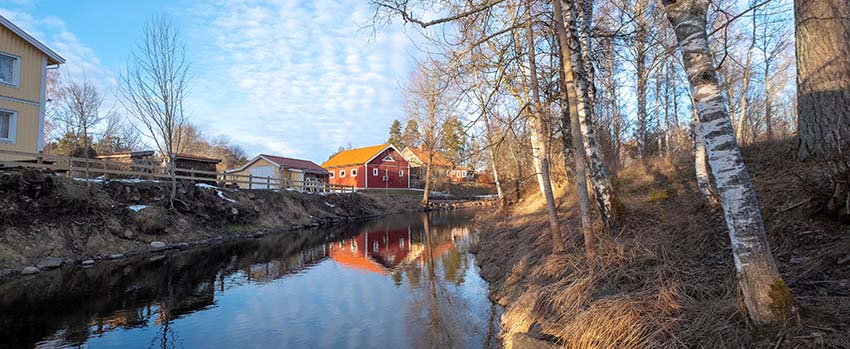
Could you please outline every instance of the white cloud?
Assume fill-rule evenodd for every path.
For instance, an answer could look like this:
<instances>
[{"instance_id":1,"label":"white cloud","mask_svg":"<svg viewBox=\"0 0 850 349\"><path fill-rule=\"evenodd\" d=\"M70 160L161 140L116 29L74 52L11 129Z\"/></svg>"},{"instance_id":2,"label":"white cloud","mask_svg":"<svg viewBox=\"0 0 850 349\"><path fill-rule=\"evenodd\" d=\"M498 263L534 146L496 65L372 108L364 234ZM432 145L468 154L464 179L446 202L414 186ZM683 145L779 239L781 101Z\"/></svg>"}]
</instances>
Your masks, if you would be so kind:
<instances>
[{"instance_id":1,"label":"white cloud","mask_svg":"<svg viewBox=\"0 0 850 349\"><path fill-rule=\"evenodd\" d=\"M321 162L339 146L349 142L358 147L385 142L387 129L392 119L401 117L401 96L397 81L408 76L409 39L395 28L372 37L358 30L370 12L365 2L357 0L276 1L250 0L221 0L193 10L196 19L187 30L195 64L191 107L194 121L210 132L229 135L236 142L245 144L250 151L305 157Z\"/></svg>"},{"instance_id":2,"label":"white cloud","mask_svg":"<svg viewBox=\"0 0 850 349\"><path fill-rule=\"evenodd\" d=\"M57 17L50 16L37 18L28 13L0 7L0 13L8 19L66 59L66 64L62 66L62 73L77 79L82 79L83 75L97 84L103 91L110 91L114 89L115 79L113 73L104 67L94 50L81 41L74 33L68 30L65 22Z\"/></svg>"}]
</instances>

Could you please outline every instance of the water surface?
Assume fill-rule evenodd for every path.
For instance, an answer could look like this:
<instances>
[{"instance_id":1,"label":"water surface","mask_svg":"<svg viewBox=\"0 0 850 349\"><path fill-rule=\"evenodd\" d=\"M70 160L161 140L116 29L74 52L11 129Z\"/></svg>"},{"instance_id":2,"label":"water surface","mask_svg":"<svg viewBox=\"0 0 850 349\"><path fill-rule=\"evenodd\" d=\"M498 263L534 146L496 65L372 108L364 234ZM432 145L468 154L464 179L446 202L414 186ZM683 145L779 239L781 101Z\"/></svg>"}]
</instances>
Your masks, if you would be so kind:
<instances>
[{"instance_id":1,"label":"water surface","mask_svg":"<svg viewBox=\"0 0 850 349\"><path fill-rule=\"evenodd\" d=\"M145 348L477 348L498 346L495 319L500 311L487 300L488 286L479 276L473 255L468 252L472 239L469 210L437 213L397 215L343 227L277 234L260 239L229 242L218 246L129 260L103 263L92 269L50 272L0 283L0 347Z\"/></svg>"}]
</instances>

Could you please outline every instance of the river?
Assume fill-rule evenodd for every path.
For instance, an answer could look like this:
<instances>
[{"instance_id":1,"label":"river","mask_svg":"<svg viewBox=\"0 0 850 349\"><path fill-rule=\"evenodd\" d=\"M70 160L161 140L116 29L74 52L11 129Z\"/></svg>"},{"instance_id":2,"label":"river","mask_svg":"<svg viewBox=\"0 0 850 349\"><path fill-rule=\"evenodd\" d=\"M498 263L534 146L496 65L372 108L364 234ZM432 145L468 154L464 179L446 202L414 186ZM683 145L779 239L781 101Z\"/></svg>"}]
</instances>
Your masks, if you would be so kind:
<instances>
[{"instance_id":1,"label":"river","mask_svg":"<svg viewBox=\"0 0 850 349\"><path fill-rule=\"evenodd\" d=\"M433 348L487 348L499 346L497 320L501 310L487 299L488 285L479 275L474 256L468 251L475 238L470 223L474 211L463 210L388 216L371 221L337 227L275 234L258 239L227 242L216 246L101 263L93 268L46 272L35 276L15 279L0 283L0 348Z\"/></svg>"}]
</instances>

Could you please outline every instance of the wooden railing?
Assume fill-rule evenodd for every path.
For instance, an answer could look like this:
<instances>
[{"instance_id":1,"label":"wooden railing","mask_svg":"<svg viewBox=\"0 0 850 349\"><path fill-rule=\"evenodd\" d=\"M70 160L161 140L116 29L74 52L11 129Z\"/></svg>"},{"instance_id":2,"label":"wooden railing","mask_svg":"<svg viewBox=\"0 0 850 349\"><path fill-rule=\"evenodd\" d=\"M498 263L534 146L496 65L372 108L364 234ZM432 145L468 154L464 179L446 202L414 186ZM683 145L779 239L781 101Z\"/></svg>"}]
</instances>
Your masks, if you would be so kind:
<instances>
[{"instance_id":1,"label":"wooden railing","mask_svg":"<svg viewBox=\"0 0 850 349\"><path fill-rule=\"evenodd\" d=\"M173 177L168 167L157 164L152 160L138 160L130 162L124 162L108 160L21 152L4 150L0 150L0 167L13 167L36 168L77 178L88 179L130 179L153 180L169 180ZM176 168L174 177L179 180L185 180L218 185L260 190L294 190L306 192L329 193L345 193L354 192L354 187L331 184L320 181L303 181L287 180L281 181L277 178L180 168Z\"/></svg>"}]
</instances>

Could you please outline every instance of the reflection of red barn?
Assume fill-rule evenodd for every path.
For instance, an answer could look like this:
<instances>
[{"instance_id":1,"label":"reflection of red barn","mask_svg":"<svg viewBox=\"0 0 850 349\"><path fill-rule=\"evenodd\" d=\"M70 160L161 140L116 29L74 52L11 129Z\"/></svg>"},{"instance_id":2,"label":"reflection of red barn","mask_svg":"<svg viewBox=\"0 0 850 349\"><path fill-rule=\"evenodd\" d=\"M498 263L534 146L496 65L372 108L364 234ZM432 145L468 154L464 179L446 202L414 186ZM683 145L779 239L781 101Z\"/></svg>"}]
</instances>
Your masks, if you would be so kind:
<instances>
[{"instance_id":1,"label":"reflection of red barn","mask_svg":"<svg viewBox=\"0 0 850 349\"><path fill-rule=\"evenodd\" d=\"M343 265L361 270L383 274L387 274L388 270L395 268L404 261L410 252L410 231L407 227L389 230L374 230L362 233L354 238L333 243L330 247L330 255L333 260Z\"/></svg>"}]
</instances>

